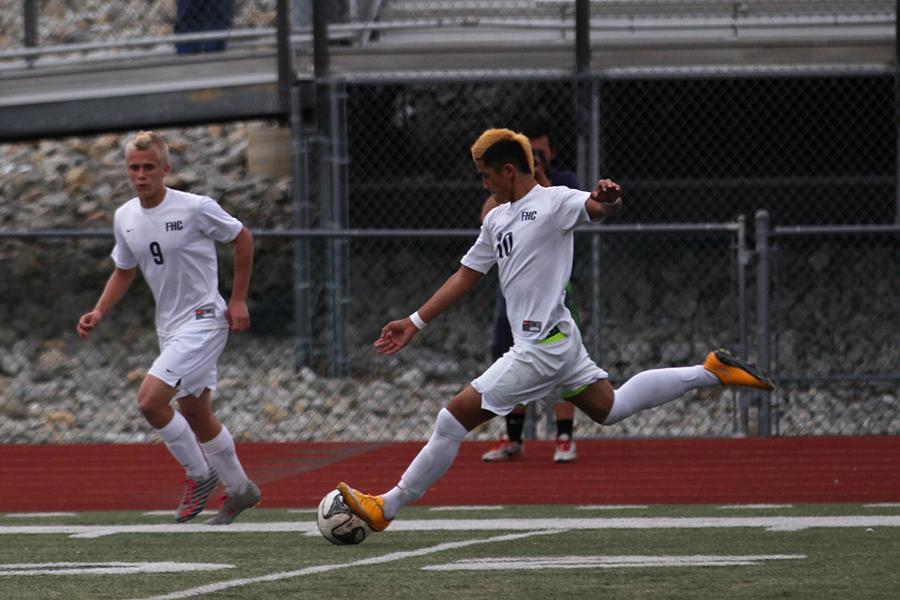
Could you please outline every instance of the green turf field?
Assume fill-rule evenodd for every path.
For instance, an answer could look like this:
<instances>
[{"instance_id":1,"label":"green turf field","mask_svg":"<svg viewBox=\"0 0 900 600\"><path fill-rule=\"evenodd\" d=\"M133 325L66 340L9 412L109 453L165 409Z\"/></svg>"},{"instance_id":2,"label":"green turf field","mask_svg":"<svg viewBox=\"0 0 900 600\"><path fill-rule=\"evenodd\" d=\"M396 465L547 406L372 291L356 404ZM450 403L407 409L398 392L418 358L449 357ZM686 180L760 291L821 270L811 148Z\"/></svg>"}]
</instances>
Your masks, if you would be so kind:
<instances>
[{"instance_id":1,"label":"green turf field","mask_svg":"<svg viewBox=\"0 0 900 600\"><path fill-rule=\"evenodd\" d=\"M65 515L0 515L0 598L13 600L26 599L236 598L258 600L293 598L476 598L493 599L554 598L715 599L732 598L897 599L900 595L900 505L855 505L590 507L556 506L505 507L499 510L436 510L423 507L407 509L386 533L375 534L359 546L335 547L316 534L312 511L255 510L230 527L174 524L168 516L142 513L88 513Z\"/></svg>"}]
</instances>

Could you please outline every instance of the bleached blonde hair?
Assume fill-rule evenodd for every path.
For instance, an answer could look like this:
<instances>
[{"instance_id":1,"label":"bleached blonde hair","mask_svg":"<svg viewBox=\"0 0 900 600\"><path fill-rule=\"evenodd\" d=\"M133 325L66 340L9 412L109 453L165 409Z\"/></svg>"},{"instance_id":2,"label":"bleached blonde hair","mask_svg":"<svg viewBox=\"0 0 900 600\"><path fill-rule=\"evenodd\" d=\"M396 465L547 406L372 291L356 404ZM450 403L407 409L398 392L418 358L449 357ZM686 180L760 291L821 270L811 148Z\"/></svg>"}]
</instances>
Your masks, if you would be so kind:
<instances>
[{"instance_id":1,"label":"bleached blonde hair","mask_svg":"<svg viewBox=\"0 0 900 600\"><path fill-rule=\"evenodd\" d=\"M530 142L528 138L523 134L504 128L494 128L486 130L482 133L471 147L471 151L473 160L481 160L484 155L494 144L504 141L510 141L518 143L524 152L527 161L530 174L534 176L534 159Z\"/></svg>"},{"instance_id":2,"label":"bleached blonde hair","mask_svg":"<svg viewBox=\"0 0 900 600\"><path fill-rule=\"evenodd\" d=\"M163 137L159 134L153 131L140 131L127 143L125 151L126 155L133 150L138 150L145 151L152 148L155 152L162 165L169 165L169 151L168 146Z\"/></svg>"}]
</instances>

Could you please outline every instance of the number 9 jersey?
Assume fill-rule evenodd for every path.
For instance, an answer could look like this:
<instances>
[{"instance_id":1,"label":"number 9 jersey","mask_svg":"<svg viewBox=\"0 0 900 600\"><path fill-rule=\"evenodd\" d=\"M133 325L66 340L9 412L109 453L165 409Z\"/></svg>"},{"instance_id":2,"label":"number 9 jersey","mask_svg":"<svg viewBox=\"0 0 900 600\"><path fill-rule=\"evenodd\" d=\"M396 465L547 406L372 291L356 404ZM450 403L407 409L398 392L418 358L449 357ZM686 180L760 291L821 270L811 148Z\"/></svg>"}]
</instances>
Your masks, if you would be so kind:
<instances>
[{"instance_id":1,"label":"number 9 jersey","mask_svg":"<svg viewBox=\"0 0 900 600\"><path fill-rule=\"evenodd\" d=\"M110 256L119 269L139 267L153 294L156 304L156 327L160 335L171 334L185 327L199 330L229 327L225 318L226 304L218 289L218 263L215 242L232 242L242 230L242 223L230 215L213 199L167 188L162 203L152 208L143 208L138 198L133 198L116 210L114 221L115 245Z\"/></svg>"}]
</instances>

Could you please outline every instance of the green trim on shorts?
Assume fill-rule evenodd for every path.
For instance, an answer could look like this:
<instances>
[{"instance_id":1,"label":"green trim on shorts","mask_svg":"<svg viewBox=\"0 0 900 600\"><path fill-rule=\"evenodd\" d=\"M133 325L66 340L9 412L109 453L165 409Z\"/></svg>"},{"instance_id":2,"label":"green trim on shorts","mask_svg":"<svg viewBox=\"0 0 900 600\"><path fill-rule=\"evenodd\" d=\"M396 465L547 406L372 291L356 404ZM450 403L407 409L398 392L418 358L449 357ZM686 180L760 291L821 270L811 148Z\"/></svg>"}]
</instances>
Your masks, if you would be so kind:
<instances>
[{"instance_id":1,"label":"green trim on shorts","mask_svg":"<svg viewBox=\"0 0 900 600\"><path fill-rule=\"evenodd\" d=\"M562 393L562 398L567 399L571 398L578 395L586 389L591 384L586 384L572 391Z\"/></svg>"}]
</instances>

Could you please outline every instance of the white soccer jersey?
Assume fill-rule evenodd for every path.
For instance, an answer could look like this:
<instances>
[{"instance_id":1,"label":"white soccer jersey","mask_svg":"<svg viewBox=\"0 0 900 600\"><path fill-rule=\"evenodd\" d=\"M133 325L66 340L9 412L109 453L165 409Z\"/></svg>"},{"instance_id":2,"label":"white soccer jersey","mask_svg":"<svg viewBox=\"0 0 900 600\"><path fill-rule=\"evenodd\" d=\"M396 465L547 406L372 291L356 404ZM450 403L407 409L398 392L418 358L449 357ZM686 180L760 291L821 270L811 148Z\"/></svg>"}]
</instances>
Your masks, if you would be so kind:
<instances>
[{"instance_id":1,"label":"white soccer jersey","mask_svg":"<svg viewBox=\"0 0 900 600\"><path fill-rule=\"evenodd\" d=\"M591 193L563 187L543 187L536 184L525 196L514 202L502 204L490 211L485 219L478 239L461 261L467 267L485 274L496 263L498 267L501 290L507 302L507 312L514 339L534 342L545 338L553 327L562 322L574 322L564 303L565 287L571 275L574 247L572 231L576 225L591 221L584 204Z\"/></svg>"},{"instance_id":2,"label":"white soccer jersey","mask_svg":"<svg viewBox=\"0 0 900 600\"><path fill-rule=\"evenodd\" d=\"M227 327L225 316L226 304L218 289L218 269L215 241L232 242L243 228L242 223L230 215L213 199L166 188L166 196L158 206L148 209L142 207L138 198L131 199L116 211L114 221L115 244L111 256L117 267L128 270L138 265L156 300L156 325L160 334L170 334L187 325L198 330Z\"/></svg>"}]
</instances>

